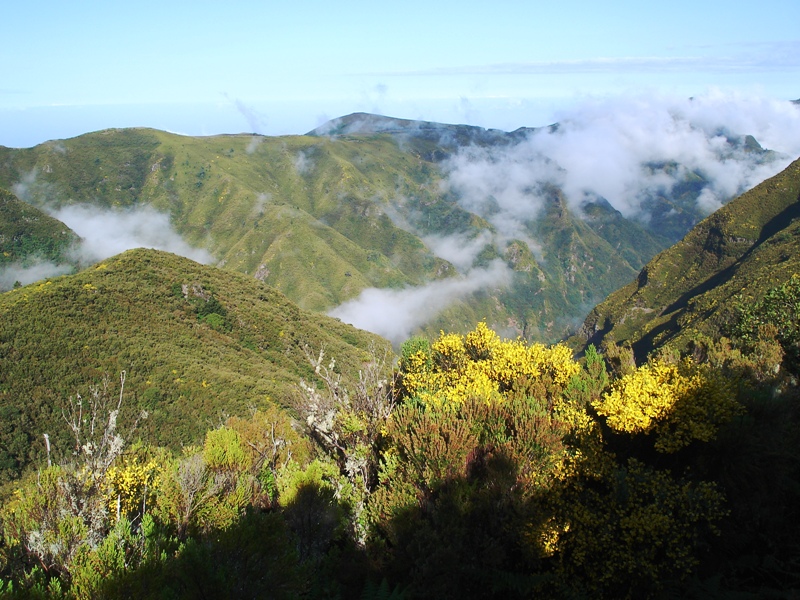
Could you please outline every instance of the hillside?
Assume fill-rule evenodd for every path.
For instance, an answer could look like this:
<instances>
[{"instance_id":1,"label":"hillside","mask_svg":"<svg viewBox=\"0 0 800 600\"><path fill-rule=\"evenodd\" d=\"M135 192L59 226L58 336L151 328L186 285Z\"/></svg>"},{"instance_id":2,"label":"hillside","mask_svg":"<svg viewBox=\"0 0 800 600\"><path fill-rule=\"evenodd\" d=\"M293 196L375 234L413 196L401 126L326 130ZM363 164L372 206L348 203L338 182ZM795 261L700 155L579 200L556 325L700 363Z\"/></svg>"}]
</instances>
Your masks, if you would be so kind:
<instances>
[{"instance_id":1,"label":"hillside","mask_svg":"<svg viewBox=\"0 0 800 600\"><path fill-rule=\"evenodd\" d=\"M51 217L42 211L20 200L8 191L0 189L0 271L11 265L23 267L46 261L56 264L66 264L71 262L65 253L79 237L63 223ZM0 277L0 291L11 288Z\"/></svg>"},{"instance_id":2,"label":"hillside","mask_svg":"<svg viewBox=\"0 0 800 600\"><path fill-rule=\"evenodd\" d=\"M316 350L324 347L344 373L355 373L366 358L370 343L385 348L385 341L332 319L298 308L279 293L251 277L202 265L168 253L144 249L129 251L79 273L28 286L0 295L0 479L16 476L32 459L41 464L44 448L42 433L49 433L59 456L63 456L68 446L67 428L62 419L62 410L77 393L88 399L88 388L109 375L113 387L122 370L126 371L124 426L143 408L149 415L136 432L149 442L174 448L197 441L207 429L228 415L242 415L273 402L285 406L300 378L315 378L302 349L305 344Z\"/></svg>"},{"instance_id":3,"label":"hillside","mask_svg":"<svg viewBox=\"0 0 800 600\"><path fill-rule=\"evenodd\" d=\"M753 304L768 290L789 280L793 274L800 273L800 159L786 169L731 202L695 226L681 242L660 253L643 268L636 279L610 296L591 311L579 333L570 341L577 347L622 342L631 344L638 358L642 359L653 349L667 344L680 348L698 332L715 337L726 331L739 307Z\"/></svg>"},{"instance_id":4,"label":"hillside","mask_svg":"<svg viewBox=\"0 0 800 600\"><path fill-rule=\"evenodd\" d=\"M468 192L449 183L459 161L475 149L489 151L489 163L500 161L491 152L516 152L534 130L500 131L357 114L337 119L307 135L272 138L250 135L194 138L145 129L108 130L19 150L0 147L0 186L13 190L21 200L50 211L79 204L128 214L147 207L169 216L169 223L188 244L208 250L219 267L251 276L279 290L303 308L326 312L370 289L413 290L438 281L470 281L499 259L508 276L452 299L434 319L415 326L431 336L443 329L466 332L480 318L507 335L554 342L575 329L590 307L631 279L654 254L679 238L703 215L696 204L706 182L701 174L671 164L647 166L657 172L685 173L683 182L672 190L657 190L644 204L652 218L622 215L603 197L589 197L579 206L569 202L562 190L553 184L519 185L514 203L539 207L508 216L509 205L499 191L487 190L477 202L463 198ZM473 247L469 264L454 264L453 247ZM731 136L731 147L746 142ZM484 169L466 162L464 169Z\"/></svg>"},{"instance_id":5,"label":"hillside","mask_svg":"<svg viewBox=\"0 0 800 600\"><path fill-rule=\"evenodd\" d=\"M1 184L14 189L20 198L35 205L58 208L69 204L89 204L102 208L128 209L146 204L170 215L172 224L189 243L207 248L223 267L256 277L281 290L304 307L323 311L356 294L362 287L418 284L448 267L435 258L417 237L396 226L381 208L397 195L409 198L406 213L422 202L436 205L458 231L470 227L470 217L444 205L425 187L431 177L425 162L399 151L390 139L376 139L342 142L302 137L217 136L210 138L191 138L149 130L110 130L22 150L2 149Z\"/></svg>"}]
</instances>

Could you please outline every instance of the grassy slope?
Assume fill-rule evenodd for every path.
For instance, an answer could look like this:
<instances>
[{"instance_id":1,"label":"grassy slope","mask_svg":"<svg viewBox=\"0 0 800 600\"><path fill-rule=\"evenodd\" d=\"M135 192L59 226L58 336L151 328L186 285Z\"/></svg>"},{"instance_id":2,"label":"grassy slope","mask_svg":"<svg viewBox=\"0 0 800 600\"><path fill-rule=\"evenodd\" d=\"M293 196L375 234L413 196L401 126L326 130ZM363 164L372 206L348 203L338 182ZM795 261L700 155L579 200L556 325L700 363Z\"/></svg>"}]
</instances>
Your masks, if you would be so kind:
<instances>
[{"instance_id":1,"label":"grassy slope","mask_svg":"<svg viewBox=\"0 0 800 600\"><path fill-rule=\"evenodd\" d=\"M401 152L386 136L365 140L337 141L306 137L267 138L248 136L185 137L150 130L130 129L99 132L23 150L0 149L0 186L28 181L21 198L36 205L86 203L118 208L147 203L170 213L174 227L191 243L206 247L228 268L260 277L305 307L322 311L354 296L364 287L416 284L435 275L444 265L413 235L394 225L383 210L389 201L437 202L425 186L431 170L421 159Z\"/></svg>"},{"instance_id":2,"label":"grassy slope","mask_svg":"<svg viewBox=\"0 0 800 600\"><path fill-rule=\"evenodd\" d=\"M70 396L87 393L88 385L99 382L105 373L116 379L121 370L127 370L126 396L130 406L129 417L142 407L151 413L138 432L148 441L174 447L195 441L225 414L241 414L272 401L284 405L300 377L314 378L302 350L303 343L317 349L324 346L343 371L353 374L362 365L369 344L385 345L381 339L326 317L300 309L280 294L251 277L198 264L182 257L151 250L131 250L79 273L28 286L0 295L0 469L8 477L43 453L42 433L49 433L62 453L68 444L61 411ZM227 327L216 329L198 319L197 309L211 293L226 310Z\"/></svg>"},{"instance_id":3,"label":"grassy slope","mask_svg":"<svg viewBox=\"0 0 800 600\"><path fill-rule=\"evenodd\" d=\"M789 279L792 274L800 272L800 159L782 172L757 186L705 219L689 232L681 242L659 254L645 266L636 279L610 296L589 314L579 335L571 341L577 346L593 343L626 341L632 344L638 357L643 357L656 346L670 343L679 346L690 338L693 331L717 334L731 318L737 302L748 302L758 298L768 289Z\"/></svg>"}]
</instances>

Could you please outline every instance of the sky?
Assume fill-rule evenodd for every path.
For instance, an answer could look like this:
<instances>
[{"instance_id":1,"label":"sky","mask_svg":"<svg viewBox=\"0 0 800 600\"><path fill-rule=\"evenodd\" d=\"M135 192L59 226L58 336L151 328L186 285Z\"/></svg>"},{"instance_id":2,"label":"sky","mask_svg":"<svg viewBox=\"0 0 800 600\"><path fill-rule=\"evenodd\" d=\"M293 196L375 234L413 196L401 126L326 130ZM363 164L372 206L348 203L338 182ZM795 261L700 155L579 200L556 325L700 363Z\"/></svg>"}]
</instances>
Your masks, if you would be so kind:
<instances>
[{"instance_id":1,"label":"sky","mask_svg":"<svg viewBox=\"0 0 800 600\"><path fill-rule=\"evenodd\" d=\"M478 125L508 130L551 124L572 106L625 95L654 93L690 97L713 90L785 100L800 98L800 8L798 0L675 0L669 3L613 2L436 1L364 2L301 0L282 2L241 0L232 2L142 0L135 2L29 0L5 3L0 33L0 146L23 147L111 127L145 126L191 135L250 132L268 135L302 134L332 118L361 110L406 118Z\"/></svg>"}]
</instances>

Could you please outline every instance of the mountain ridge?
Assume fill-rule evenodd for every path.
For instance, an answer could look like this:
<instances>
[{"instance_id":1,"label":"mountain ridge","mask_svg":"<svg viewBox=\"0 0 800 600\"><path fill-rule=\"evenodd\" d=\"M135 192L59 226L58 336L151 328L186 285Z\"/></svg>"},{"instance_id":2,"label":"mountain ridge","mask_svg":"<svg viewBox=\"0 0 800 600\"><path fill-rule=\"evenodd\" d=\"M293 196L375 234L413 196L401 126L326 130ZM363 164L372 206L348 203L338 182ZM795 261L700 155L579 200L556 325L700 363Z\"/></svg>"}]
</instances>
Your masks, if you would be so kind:
<instances>
[{"instance_id":1,"label":"mountain ridge","mask_svg":"<svg viewBox=\"0 0 800 600\"><path fill-rule=\"evenodd\" d=\"M397 118L373 113L357 112L329 120L305 134L309 136L373 135L382 134L416 136L431 140L449 140L450 144L463 145L470 142L487 144L507 142L522 139L537 128L522 127L510 132L503 130L463 124L449 124L429 121Z\"/></svg>"},{"instance_id":2,"label":"mountain ridge","mask_svg":"<svg viewBox=\"0 0 800 600\"><path fill-rule=\"evenodd\" d=\"M333 121L363 129L339 136L286 136L278 138L241 134L194 138L145 128L111 129L20 150L0 149L0 187L10 188L22 200L51 212L78 205L100 212L119 214L147 207L168 216L170 226L191 246L208 250L219 267L253 276L278 289L302 307L324 312L356 299L366 290L382 289L405 293L444 281L468 280L470 270L483 268L493 260L503 261L513 284L503 289L489 287L459 297L430 322L418 324L413 331L434 335L441 329L464 331L480 319L509 335L554 342L571 332L589 308L634 276L641 266L698 218L697 200L708 182L698 173L687 171L674 194L659 190L647 202L655 217L651 222L624 216L602 197L591 196L575 207L554 184L528 185L515 192L524 200L544 207L537 215L521 218L511 235L491 222L502 209L491 188L478 203L463 201L465 192L451 185L453 169L491 169L499 160L491 152L517 151L534 129L522 129L509 133L466 126L429 123L356 113ZM472 264L456 265L440 247L470 247ZM487 163L471 164L469 150L488 151ZM648 166L669 173L682 172L678 164Z\"/></svg>"},{"instance_id":3,"label":"mountain ridge","mask_svg":"<svg viewBox=\"0 0 800 600\"><path fill-rule=\"evenodd\" d=\"M797 251L800 238L800 158L783 171L730 202L694 227L680 242L656 255L639 273L637 278L610 296L589 313L580 331L571 341L573 347L584 348L589 344L629 343L640 361L654 348L669 344L679 348L699 332L713 336L724 334L727 324L734 318L737 307L757 301L767 290L786 281L800 271L800 256Z\"/></svg>"}]
</instances>

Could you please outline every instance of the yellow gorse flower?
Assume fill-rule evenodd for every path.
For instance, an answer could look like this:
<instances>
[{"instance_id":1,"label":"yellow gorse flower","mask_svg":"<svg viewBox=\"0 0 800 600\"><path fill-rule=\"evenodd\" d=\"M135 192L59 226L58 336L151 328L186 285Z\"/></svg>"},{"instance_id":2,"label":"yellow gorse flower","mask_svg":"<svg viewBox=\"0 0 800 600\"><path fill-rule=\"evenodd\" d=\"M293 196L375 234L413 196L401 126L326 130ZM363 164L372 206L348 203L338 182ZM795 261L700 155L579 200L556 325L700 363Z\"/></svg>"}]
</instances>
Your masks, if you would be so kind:
<instances>
[{"instance_id":1,"label":"yellow gorse flower","mask_svg":"<svg viewBox=\"0 0 800 600\"><path fill-rule=\"evenodd\" d=\"M537 380L548 375L556 385L565 386L579 370L579 366L573 359L571 349L560 345L549 347L540 344L529 344L523 340L503 340L482 321L474 330L465 335L443 333L430 347L430 355L420 350L407 357L404 363L403 382L410 394L432 404L459 403L470 397L482 398L489 402L502 401L505 393L517 382L524 379Z\"/></svg>"},{"instance_id":2,"label":"yellow gorse flower","mask_svg":"<svg viewBox=\"0 0 800 600\"><path fill-rule=\"evenodd\" d=\"M648 363L615 382L610 391L592 405L598 413L606 417L608 426L617 431L632 433L646 433L654 431L657 437L655 444L656 449L663 452L674 452L684 447L694 440L709 441L715 436L719 426L741 412L742 408L735 399L730 384L718 374L705 366L696 365L689 360L676 364L669 364L658 361Z\"/></svg>"},{"instance_id":3,"label":"yellow gorse flower","mask_svg":"<svg viewBox=\"0 0 800 600\"><path fill-rule=\"evenodd\" d=\"M162 468L155 459L141 464L136 456L130 459L126 458L109 468L106 473L104 497L109 508L110 514L116 514L119 506L119 516L128 515L142 511L143 507L151 503L159 486Z\"/></svg>"}]
</instances>

